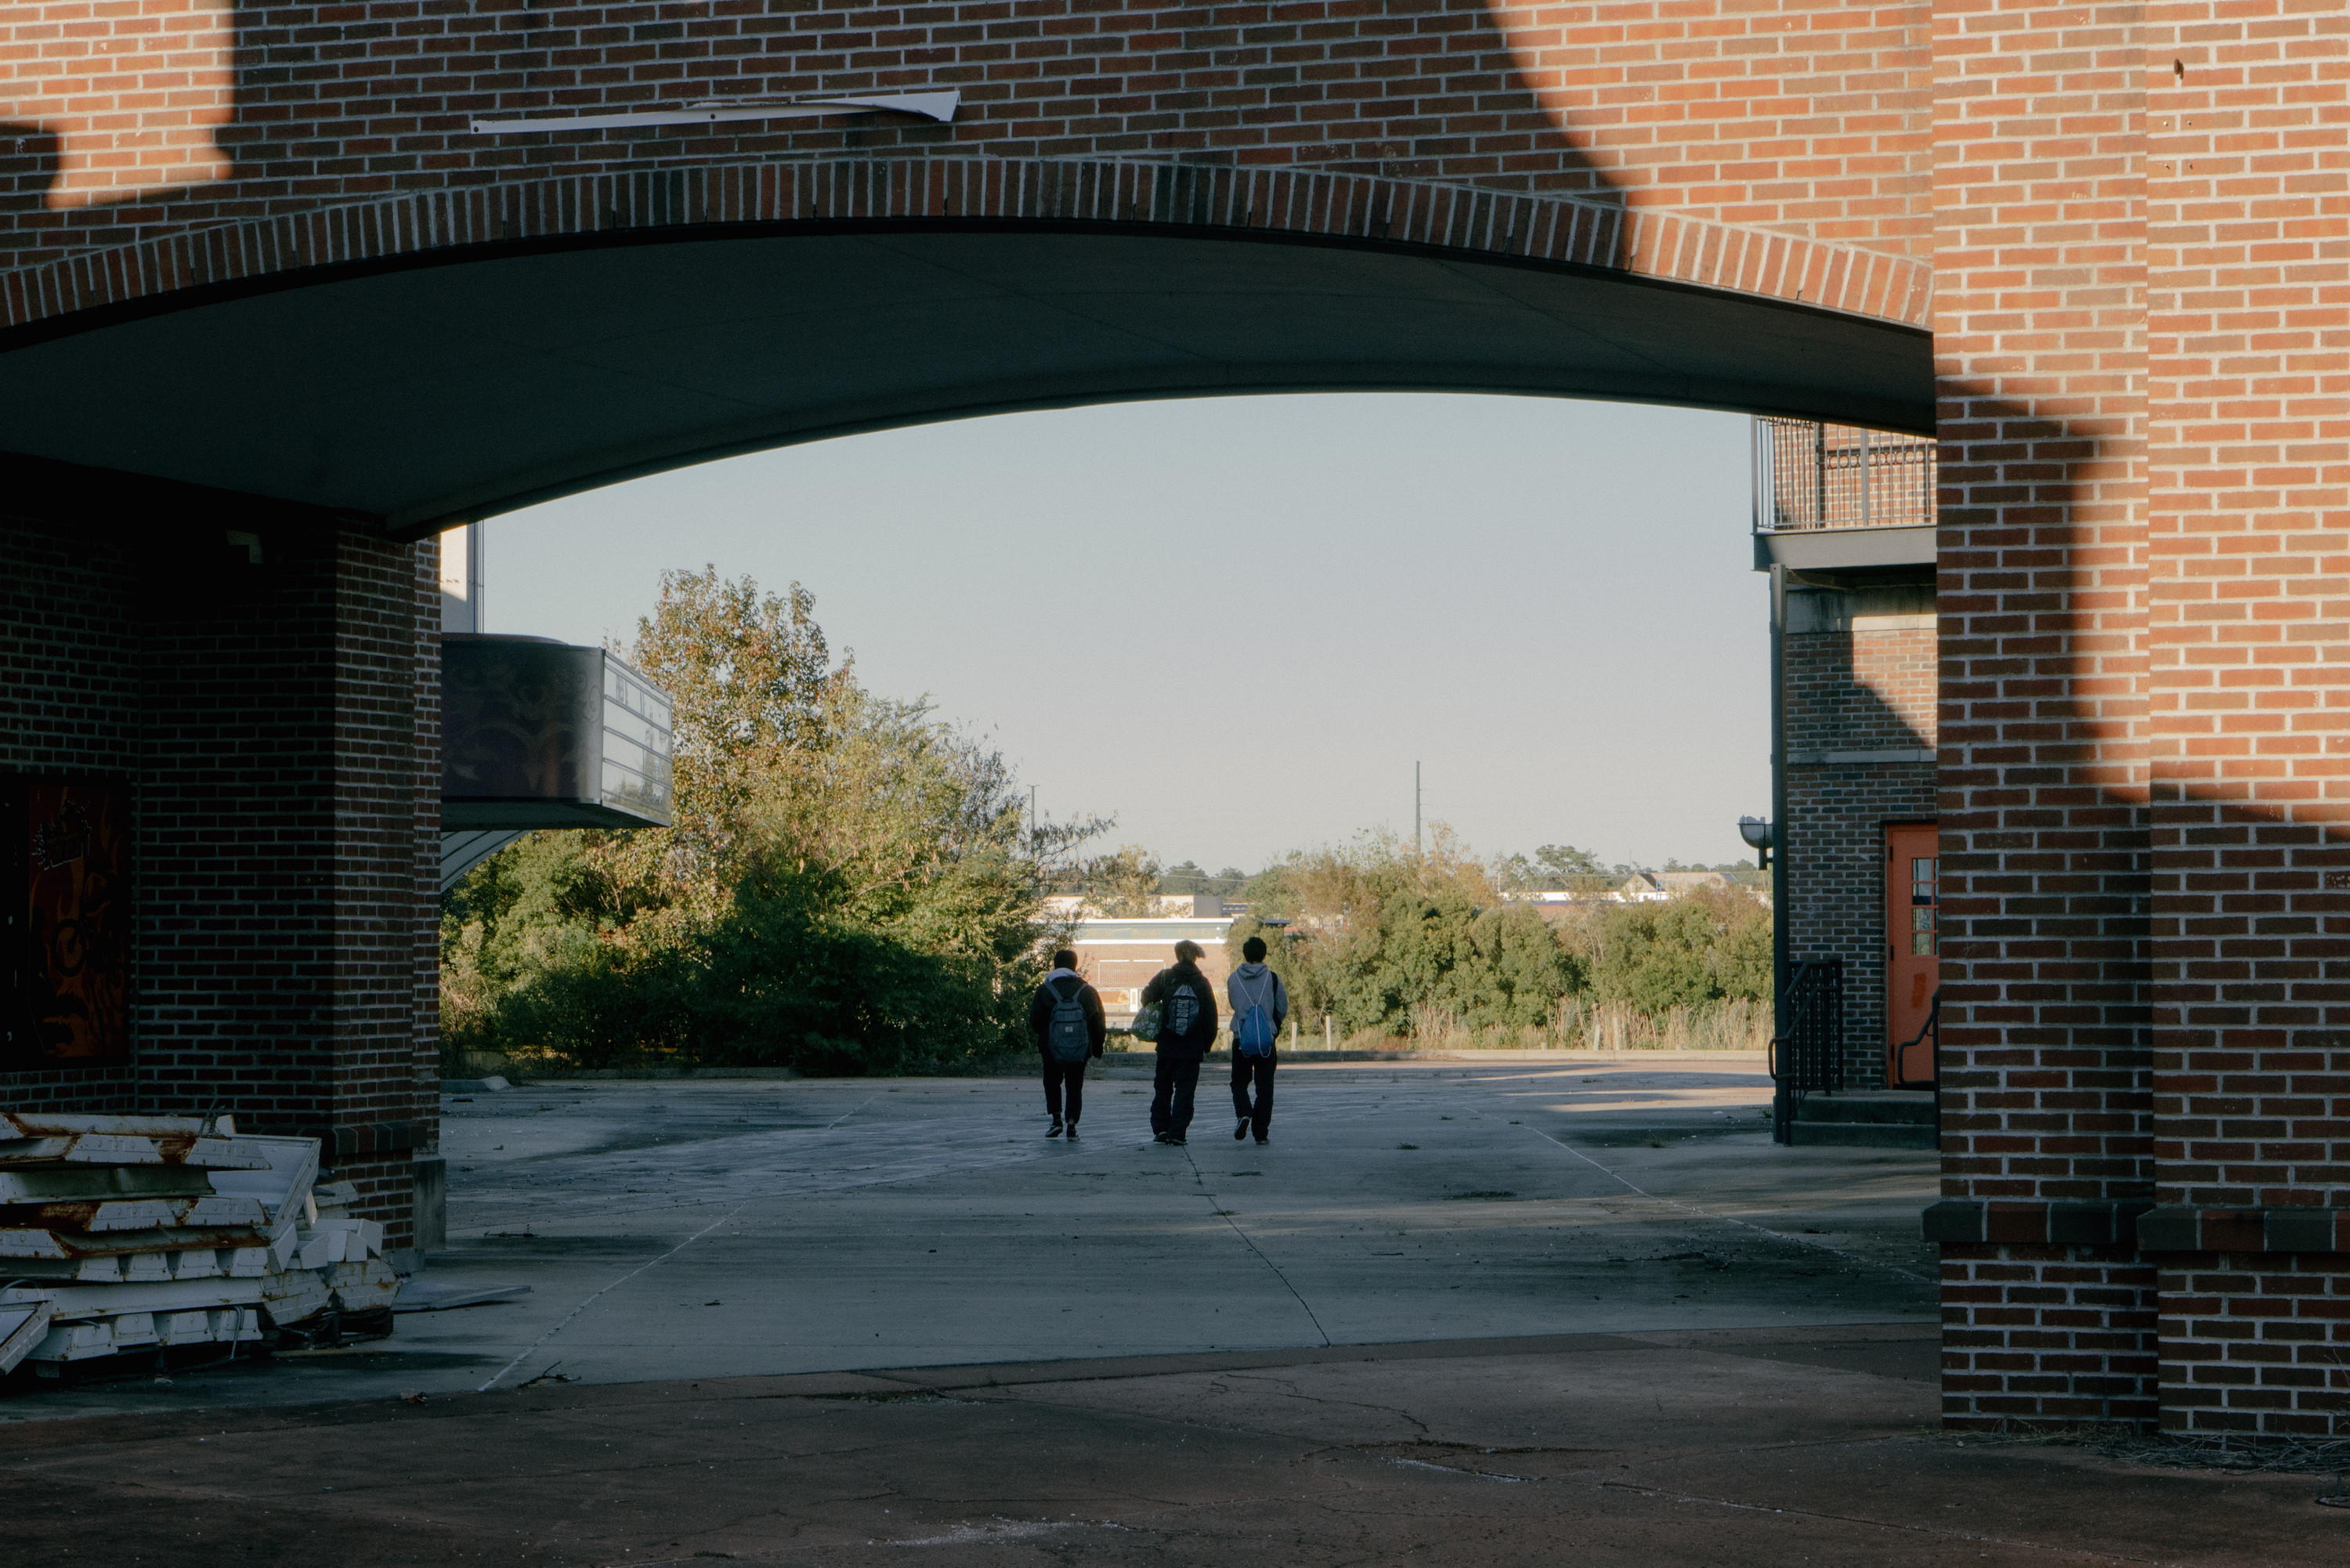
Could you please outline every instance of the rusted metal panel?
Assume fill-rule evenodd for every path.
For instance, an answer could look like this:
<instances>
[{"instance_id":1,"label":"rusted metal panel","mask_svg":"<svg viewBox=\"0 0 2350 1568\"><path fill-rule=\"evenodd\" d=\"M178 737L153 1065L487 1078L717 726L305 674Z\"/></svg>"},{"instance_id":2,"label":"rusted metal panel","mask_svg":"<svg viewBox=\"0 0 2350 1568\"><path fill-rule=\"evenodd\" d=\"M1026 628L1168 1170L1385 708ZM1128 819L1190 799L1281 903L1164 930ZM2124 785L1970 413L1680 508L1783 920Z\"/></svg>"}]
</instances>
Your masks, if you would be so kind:
<instances>
[{"instance_id":1,"label":"rusted metal panel","mask_svg":"<svg viewBox=\"0 0 2350 1568\"><path fill-rule=\"evenodd\" d=\"M269 1238L255 1226L235 1227L181 1227L98 1232L68 1229L0 1229L0 1259L11 1260L11 1269L17 1260L79 1260L128 1253L217 1248L266 1248Z\"/></svg>"},{"instance_id":2,"label":"rusted metal panel","mask_svg":"<svg viewBox=\"0 0 2350 1568\"><path fill-rule=\"evenodd\" d=\"M99 1233L178 1226L258 1228L271 1222L263 1204L251 1199L215 1197L44 1202L0 1205L0 1230L67 1230Z\"/></svg>"}]
</instances>

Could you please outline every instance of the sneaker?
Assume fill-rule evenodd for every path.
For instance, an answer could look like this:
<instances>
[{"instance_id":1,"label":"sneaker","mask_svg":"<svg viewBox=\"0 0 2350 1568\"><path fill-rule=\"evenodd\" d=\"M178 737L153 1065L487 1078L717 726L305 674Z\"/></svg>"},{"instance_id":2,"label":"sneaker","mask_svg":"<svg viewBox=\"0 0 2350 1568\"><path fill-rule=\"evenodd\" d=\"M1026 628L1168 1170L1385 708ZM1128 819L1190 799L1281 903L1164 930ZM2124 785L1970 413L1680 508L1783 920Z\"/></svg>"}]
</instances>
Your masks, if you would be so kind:
<instances>
[{"instance_id":1,"label":"sneaker","mask_svg":"<svg viewBox=\"0 0 2350 1568\"><path fill-rule=\"evenodd\" d=\"M1240 1118L1232 1137L1237 1141L1247 1137L1250 1129L1250 1118L1244 1116Z\"/></svg>"},{"instance_id":2,"label":"sneaker","mask_svg":"<svg viewBox=\"0 0 2350 1568\"><path fill-rule=\"evenodd\" d=\"M1167 1133L1154 1133L1153 1141L1159 1144L1168 1144L1175 1141Z\"/></svg>"},{"instance_id":3,"label":"sneaker","mask_svg":"<svg viewBox=\"0 0 2350 1568\"><path fill-rule=\"evenodd\" d=\"M1068 1140L1075 1141L1079 1137L1078 1127L1073 1123L1066 1126L1065 1135Z\"/></svg>"},{"instance_id":4,"label":"sneaker","mask_svg":"<svg viewBox=\"0 0 2350 1568\"><path fill-rule=\"evenodd\" d=\"M1269 1141L1269 1137L1265 1136L1258 1136L1254 1140L1256 1145L1261 1147L1266 1145Z\"/></svg>"},{"instance_id":5,"label":"sneaker","mask_svg":"<svg viewBox=\"0 0 2350 1568\"><path fill-rule=\"evenodd\" d=\"M1064 1124L1058 1120L1055 1120L1045 1136L1048 1139L1063 1136L1065 1130Z\"/></svg>"},{"instance_id":6,"label":"sneaker","mask_svg":"<svg viewBox=\"0 0 2350 1568\"><path fill-rule=\"evenodd\" d=\"M1171 1146L1183 1147L1187 1145L1187 1138L1180 1136L1171 1136L1164 1140Z\"/></svg>"}]
</instances>

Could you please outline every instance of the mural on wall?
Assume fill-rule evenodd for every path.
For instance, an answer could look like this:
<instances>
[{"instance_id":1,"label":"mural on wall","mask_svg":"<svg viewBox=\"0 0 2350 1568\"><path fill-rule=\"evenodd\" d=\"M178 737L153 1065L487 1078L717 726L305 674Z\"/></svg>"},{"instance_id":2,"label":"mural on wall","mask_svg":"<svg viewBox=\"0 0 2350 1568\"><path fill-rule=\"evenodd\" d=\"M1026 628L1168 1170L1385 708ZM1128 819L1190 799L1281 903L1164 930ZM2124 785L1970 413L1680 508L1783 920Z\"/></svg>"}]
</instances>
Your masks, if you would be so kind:
<instances>
[{"instance_id":1,"label":"mural on wall","mask_svg":"<svg viewBox=\"0 0 2350 1568\"><path fill-rule=\"evenodd\" d=\"M17 1069L95 1066L124 1062L130 1054L130 796L127 784L107 781L18 777L0 781L11 845L9 909L16 984L1 1066Z\"/></svg>"}]
</instances>

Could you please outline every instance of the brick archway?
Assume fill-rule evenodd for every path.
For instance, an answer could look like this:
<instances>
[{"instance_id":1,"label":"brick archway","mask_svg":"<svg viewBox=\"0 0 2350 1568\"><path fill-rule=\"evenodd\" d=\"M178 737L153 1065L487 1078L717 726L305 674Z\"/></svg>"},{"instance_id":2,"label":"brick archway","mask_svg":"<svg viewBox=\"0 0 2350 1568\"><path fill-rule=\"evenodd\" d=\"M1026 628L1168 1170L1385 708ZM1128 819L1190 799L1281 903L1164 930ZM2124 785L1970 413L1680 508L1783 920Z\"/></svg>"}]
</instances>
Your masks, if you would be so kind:
<instances>
[{"instance_id":1,"label":"brick archway","mask_svg":"<svg viewBox=\"0 0 2350 1568\"><path fill-rule=\"evenodd\" d=\"M1372 175L1138 161L1014 160L962 156L733 162L430 191L226 225L208 226L0 275L0 348L71 329L68 317L171 306L180 291L292 286L307 270L417 262L467 247L657 234L676 228L937 220L1000 223L1052 222L1417 246L1483 257L1586 268L1923 328L1930 312L1931 266L1920 260L1596 198L1530 194Z\"/></svg>"},{"instance_id":2,"label":"brick archway","mask_svg":"<svg viewBox=\"0 0 2350 1568\"><path fill-rule=\"evenodd\" d=\"M2350 888L2350 723L2334 673L2343 485L2340 128L2350 117L2350 15L2252 1L2144 6L1497 6L1475 0L1247 9L946 5L920 14L836 3L683 7L56 3L8 23L13 94L0 151L0 363L264 298L521 252L585 254L710 231L871 232L895 224L1243 239L1559 277L1869 332L1912 333L1931 319L1943 448L1941 784L1954 1061L1944 1125L1949 1415L1961 1425L2143 1415L2217 1432L2350 1431L2350 1228L2339 930ZM142 774L157 855L195 909L222 885L192 844L225 821L277 848L235 864L241 927L201 950L155 950L144 1103L203 1105L229 1061L270 1116L327 1127L398 1227L406 1132L430 1128L431 944L409 935L432 857L401 848L430 787L432 585L382 510L141 483L163 467L137 441L102 439L47 490L0 483L0 520L22 528L5 654L36 696L0 734L0 763ZM965 95L954 125L817 122L691 136L623 130L482 138L473 116L951 88ZM299 701L244 706L200 664L226 647ZM297 976L236 988L220 955L299 944ZM220 366L199 351L177 362L184 421L215 414ZM130 1080L25 1076L14 1087L96 1105ZM198 753L224 739L276 763L224 785ZM0 416L53 413L49 377L0 391ZM161 560L154 538L211 532L211 557ZM77 417L112 438L113 405L92 399ZM292 454L271 480L297 489L309 458Z\"/></svg>"},{"instance_id":3,"label":"brick archway","mask_svg":"<svg viewBox=\"0 0 2350 1568\"><path fill-rule=\"evenodd\" d=\"M8 442L19 455L139 472L322 506L410 537L538 499L712 456L869 429L1021 409L1170 396L1309 389L1500 391L1793 412L1919 429L1931 423L1926 267L1901 258L1581 198L1520 195L1365 175L959 157L725 164L440 191L184 234L6 275L0 285L0 399L22 407ZM197 383L242 418L224 428L192 428L182 388Z\"/></svg>"}]
</instances>

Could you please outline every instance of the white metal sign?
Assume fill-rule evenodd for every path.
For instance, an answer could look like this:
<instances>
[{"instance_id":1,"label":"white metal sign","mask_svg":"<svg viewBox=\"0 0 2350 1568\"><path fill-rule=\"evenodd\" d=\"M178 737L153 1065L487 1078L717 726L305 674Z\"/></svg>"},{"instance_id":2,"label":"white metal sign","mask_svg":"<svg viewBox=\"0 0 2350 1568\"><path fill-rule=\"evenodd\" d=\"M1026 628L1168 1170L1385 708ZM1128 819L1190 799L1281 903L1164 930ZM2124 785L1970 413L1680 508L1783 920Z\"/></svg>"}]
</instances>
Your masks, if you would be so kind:
<instances>
[{"instance_id":1,"label":"white metal sign","mask_svg":"<svg viewBox=\"0 0 2350 1568\"><path fill-rule=\"evenodd\" d=\"M471 128L477 134L494 135L678 125L710 125L790 119L810 119L849 113L884 111L911 114L942 123L951 121L959 107L959 89L939 92L851 97L774 103L745 103L739 100L708 100L675 109L651 109L586 115L538 115L504 119L474 119Z\"/></svg>"}]
</instances>

